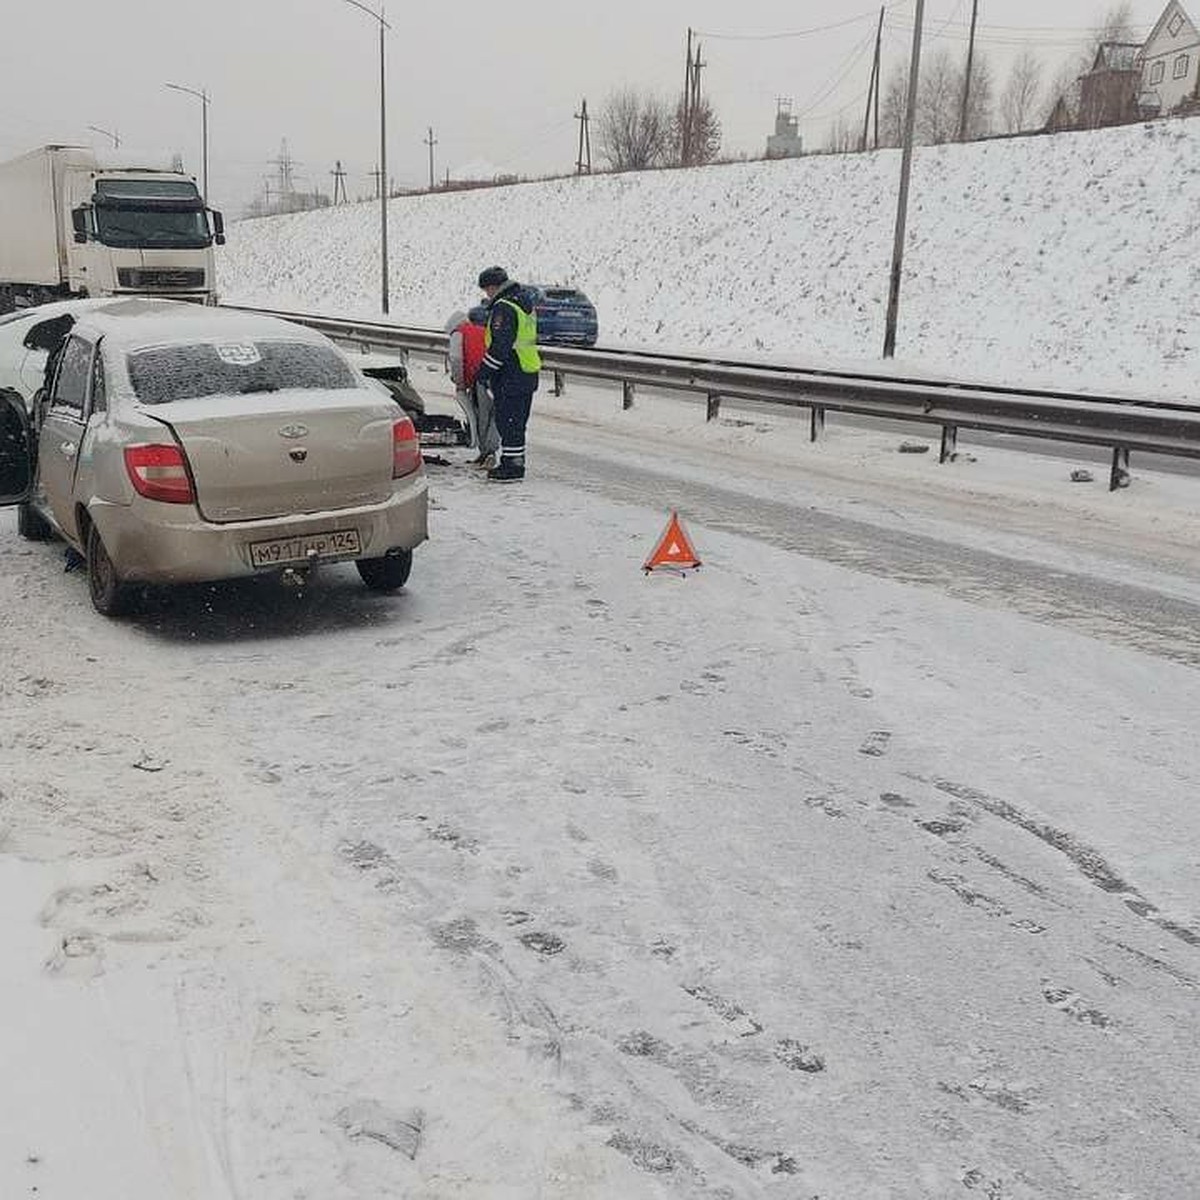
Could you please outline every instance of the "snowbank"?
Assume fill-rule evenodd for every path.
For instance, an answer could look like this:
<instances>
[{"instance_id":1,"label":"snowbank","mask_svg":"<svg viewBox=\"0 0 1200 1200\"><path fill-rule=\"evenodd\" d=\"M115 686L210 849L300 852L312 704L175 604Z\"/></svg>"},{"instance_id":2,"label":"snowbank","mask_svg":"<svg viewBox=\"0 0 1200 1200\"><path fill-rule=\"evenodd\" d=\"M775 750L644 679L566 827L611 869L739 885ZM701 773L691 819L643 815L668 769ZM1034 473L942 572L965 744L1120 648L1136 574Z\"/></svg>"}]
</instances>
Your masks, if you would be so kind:
<instances>
[{"instance_id":1,"label":"snowbank","mask_svg":"<svg viewBox=\"0 0 1200 1200\"><path fill-rule=\"evenodd\" d=\"M473 296L480 267L498 261L526 280L581 285L599 306L603 342L709 349L807 359L874 358L882 346L899 152L563 180L499 189L398 199L391 204L392 317L400 323L436 326ZM1200 122L1177 121L1112 130L926 149L916 156L898 353L914 366L1007 381L1200 398L1194 363L1197 334L1194 263L1200 255ZM378 313L378 209L367 204L238 223L219 263L225 300L364 316Z\"/></svg>"}]
</instances>

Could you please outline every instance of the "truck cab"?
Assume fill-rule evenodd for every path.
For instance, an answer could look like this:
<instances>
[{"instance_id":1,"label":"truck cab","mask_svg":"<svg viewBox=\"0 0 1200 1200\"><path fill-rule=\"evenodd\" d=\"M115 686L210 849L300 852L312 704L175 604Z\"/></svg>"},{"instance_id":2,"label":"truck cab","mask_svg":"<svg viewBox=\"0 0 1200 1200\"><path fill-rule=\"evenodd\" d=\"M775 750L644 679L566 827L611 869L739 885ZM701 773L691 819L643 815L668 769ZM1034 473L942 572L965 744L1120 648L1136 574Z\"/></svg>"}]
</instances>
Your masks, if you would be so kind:
<instances>
[{"instance_id":1,"label":"truck cab","mask_svg":"<svg viewBox=\"0 0 1200 1200\"><path fill-rule=\"evenodd\" d=\"M74 173L71 179L71 246L68 256L68 287L76 295L155 295L206 302L214 293L212 245L225 241L221 213L207 211L194 182L187 177L145 172L110 174L98 172Z\"/></svg>"},{"instance_id":2,"label":"truck cab","mask_svg":"<svg viewBox=\"0 0 1200 1200\"><path fill-rule=\"evenodd\" d=\"M216 303L214 246L225 242L222 213L208 208L193 179L179 170L99 161L89 148L51 144L0 165L0 313L69 298L120 296L160 297L210 304Z\"/></svg>"}]
</instances>

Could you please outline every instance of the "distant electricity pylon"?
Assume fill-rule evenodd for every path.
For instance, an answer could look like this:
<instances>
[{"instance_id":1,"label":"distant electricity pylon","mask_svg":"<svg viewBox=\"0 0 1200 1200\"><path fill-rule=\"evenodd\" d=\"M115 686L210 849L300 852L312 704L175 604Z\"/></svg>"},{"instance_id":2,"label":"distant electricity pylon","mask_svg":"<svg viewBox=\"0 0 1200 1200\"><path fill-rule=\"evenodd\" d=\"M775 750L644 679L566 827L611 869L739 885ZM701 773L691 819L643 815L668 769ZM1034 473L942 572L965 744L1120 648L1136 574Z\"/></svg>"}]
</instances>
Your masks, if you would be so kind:
<instances>
[{"instance_id":1,"label":"distant electricity pylon","mask_svg":"<svg viewBox=\"0 0 1200 1200\"><path fill-rule=\"evenodd\" d=\"M333 205L348 202L348 198L345 185L346 173L343 169L341 161L337 159L334 170L329 173L334 177Z\"/></svg>"},{"instance_id":2,"label":"distant electricity pylon","mask_svg":"<svg viewBox=\"0 0 1200 1200\"><path fill-rule=\"evenodd\" d=\"M590 139L590 118L588 111L586 98L583 98L580 111L574 115L574 119L580 123L576 170L577 174L592 173L592 163Z\"/></svg>"}]
</instances>

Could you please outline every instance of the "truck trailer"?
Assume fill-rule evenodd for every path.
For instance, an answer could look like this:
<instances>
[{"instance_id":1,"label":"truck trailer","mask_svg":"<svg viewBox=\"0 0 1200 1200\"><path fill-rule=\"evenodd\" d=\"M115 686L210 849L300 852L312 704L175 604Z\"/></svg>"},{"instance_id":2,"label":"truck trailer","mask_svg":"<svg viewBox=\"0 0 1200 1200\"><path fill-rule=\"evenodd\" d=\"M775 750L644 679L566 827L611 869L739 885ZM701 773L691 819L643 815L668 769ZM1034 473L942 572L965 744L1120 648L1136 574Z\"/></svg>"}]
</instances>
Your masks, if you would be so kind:
<instances>
[{"instance_id":1,"label":"truck trailer","mask_svg":"<svg viewBox=\"0 0 1200 1200\"><path fill-rule=\"evenodd\" d=\"M224 244L222 213L207 208L193 178L174 170L101 164L87 147L50 145L0 164L0 313L68 297L146 295L205 303L216 303L214 244Z\"/></svg>"}]
</instances>

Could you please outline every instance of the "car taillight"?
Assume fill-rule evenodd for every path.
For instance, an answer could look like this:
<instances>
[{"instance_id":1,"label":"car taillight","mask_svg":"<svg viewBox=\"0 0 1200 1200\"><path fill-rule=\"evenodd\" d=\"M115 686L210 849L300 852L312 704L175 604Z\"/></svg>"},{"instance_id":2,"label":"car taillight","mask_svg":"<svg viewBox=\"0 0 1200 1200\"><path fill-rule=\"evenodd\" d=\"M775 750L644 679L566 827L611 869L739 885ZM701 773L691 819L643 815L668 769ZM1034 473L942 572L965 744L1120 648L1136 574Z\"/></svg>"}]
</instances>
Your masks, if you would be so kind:
<instances>
[{"instance_id":1,"label":"car taillight","mask_svg":"<svg viewBox=\"0 0 1200 1200\"><path fill-rule=\"evenodd\" d=\"M411 419L404 417L393 424L393 478L399 478L414 472L421 464L422 460L419 439Z\"/></svg>"},{"instance_id":2,"label":"car taillight","mask_svg":"<svg viewBox=\"0 0 1200 1200\"><path fill-rule=\"evenodd\" d=\"M171 444L147 444L126 447L124 451L125 464L131 481L138 494L149 499L169 503L191 503L195 498L185 459L181 447Z\"/></svg>"}]
</instances>

